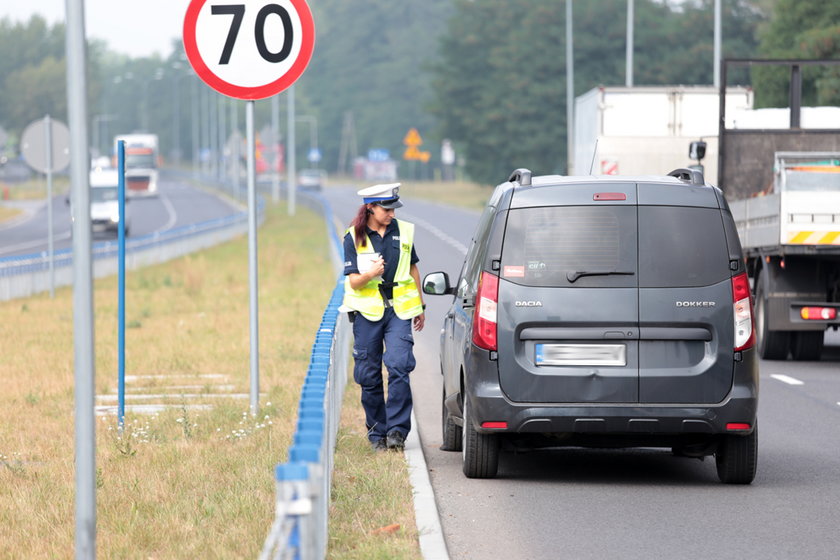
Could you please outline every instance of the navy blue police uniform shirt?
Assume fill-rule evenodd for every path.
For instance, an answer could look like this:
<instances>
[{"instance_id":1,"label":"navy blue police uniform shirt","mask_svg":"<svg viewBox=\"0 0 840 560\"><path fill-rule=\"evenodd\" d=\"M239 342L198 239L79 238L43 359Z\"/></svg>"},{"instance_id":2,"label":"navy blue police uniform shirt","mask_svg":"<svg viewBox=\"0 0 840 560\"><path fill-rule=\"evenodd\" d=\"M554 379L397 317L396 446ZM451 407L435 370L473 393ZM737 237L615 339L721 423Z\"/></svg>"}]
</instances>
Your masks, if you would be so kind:
<instances>
[{"instance_id":1,"label":"navy blue police uniform shirt","mask_svg":"<svg viewBox=\"0 0 840 560\"><path fill-rule=\"evenodd\" d=\"M400 238L398 220L393 219L386 229L384 236L380 236L377 232L368 228L367 233L375 252L379 253L384 258L385 264L383 278L383 282L393 282L400 255ZM357 252L351 234L347 233L343 241L345 259L344 276L360 272L357 265ZM420 261L412 244L410 265ZM388 299L392 298L392 288L385 288L385 294Z\"/></svg>"}]
</instances>

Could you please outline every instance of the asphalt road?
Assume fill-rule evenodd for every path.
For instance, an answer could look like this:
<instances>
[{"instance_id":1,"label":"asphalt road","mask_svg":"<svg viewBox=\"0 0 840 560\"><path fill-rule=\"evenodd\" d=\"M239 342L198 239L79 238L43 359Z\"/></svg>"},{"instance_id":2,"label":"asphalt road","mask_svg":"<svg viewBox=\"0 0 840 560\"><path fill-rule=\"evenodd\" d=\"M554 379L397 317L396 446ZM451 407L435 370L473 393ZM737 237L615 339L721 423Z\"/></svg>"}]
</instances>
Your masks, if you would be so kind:
<instances>
[{"instance_id":1,"label":"asphalt road","mask_svg":"<svg viewBox=\"0 0 840 560\"><path fill-rule=\"evenodd\" d=\"M213 193L194 187L187 182L164 172L160 177L158 196L147 198L132 198L125 211L130 212L130 238L157 232L162 232L182 226L230 215L240 210ZM24 220L15 220L11 226L0 225L0 257L45 252L47 248L48 215L46 201L40 203L32 201L33 213ZM70 208L66 201L66 194L52 197L53 213L54 248L58 250L72 246ZM114 238L114 234L95 234L94 241Z\"/></svg>"},{"instance_id":2,"label":"asphalt road","mask_svg":"<svg viewBox=\"0 0 840 560\"><path fill-rule=\"evenodd\" d=\"M440 328L452 298L427 296L427 327L416 335L415 351L419 365L412 375L416 417L450 555L453 560L570 558L575 559L728 558L749 559L838 558L840 547L840 333L828 333L826 352L821 362L761 362L759 461L757 478L751 486L730 486L719 483L713 459L676 458L661 450L605 450L571 449L502 455L497 479L473 481L462 476L459 453L441 452L440 405L441 385L438 352ZM417 223L416 245L422 274L444 269L456 281L465 251L479 214L404 198L405 205L396 216ZM342 224L347 225L360 202L352 189L332 188L324 190Z\"/></svg>"}]
</instances>

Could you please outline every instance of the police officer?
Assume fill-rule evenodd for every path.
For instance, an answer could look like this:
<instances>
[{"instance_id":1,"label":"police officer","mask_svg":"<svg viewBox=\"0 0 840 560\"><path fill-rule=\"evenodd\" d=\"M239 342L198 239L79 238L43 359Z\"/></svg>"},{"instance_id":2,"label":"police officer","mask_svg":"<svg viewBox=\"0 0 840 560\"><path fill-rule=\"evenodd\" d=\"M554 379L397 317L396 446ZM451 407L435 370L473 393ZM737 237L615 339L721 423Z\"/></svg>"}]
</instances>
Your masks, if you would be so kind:
<instances>
[{"instance_id":1,"label":"police officer","mask_svg":"<svg viewBox=\"0 0 840 560\"><path fill-rule=\"evenodd\" d=\"M369 440L375 450L394 449L401 450L411 426L412 399L409 376L416 364L413 352L412 322L415 330L422 330L425 319L423 302L418 288L420 284L417 255L414 246L415 225L395 218L395 209L403 205L398 196L399 183L372 186L358 191L364 202L344 236L345 269L345 293L341 310L349 312L353 322L354 344L354 379L361 387L361 400L365 413ZM388 371L388 395L385 399L382 370L383 361Z\"/></svg>"}]
</instances>

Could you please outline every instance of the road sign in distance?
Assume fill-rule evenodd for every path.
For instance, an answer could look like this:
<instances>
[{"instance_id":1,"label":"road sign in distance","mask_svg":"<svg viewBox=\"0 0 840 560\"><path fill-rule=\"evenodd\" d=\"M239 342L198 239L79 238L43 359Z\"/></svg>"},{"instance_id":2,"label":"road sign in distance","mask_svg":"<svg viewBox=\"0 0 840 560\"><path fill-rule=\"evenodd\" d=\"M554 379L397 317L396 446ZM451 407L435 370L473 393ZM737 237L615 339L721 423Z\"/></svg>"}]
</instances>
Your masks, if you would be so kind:
<instances>
[{"instance_id":1,"label":"road sign in distance","mask_svg":"<svg viewBox=\"0 0 840 560\"><path fill-rule=\"evenodd\" d=\"M50 169L47 165L46 119L39 119L29 124L24 131L21 138L21 152L24 159L31 168L44 173L61 171L70 164L70 136L68 127L63 123L54 119L50 119L52 152Z\"/></svg>"},{"instance_id":2,"label":"road sign in distance","mask_svg":"<svg viewBox=\"0 0 840 560\"><path fill-rule=\"evenodd\" d=\"M183 42L188 59L198 75L208 86L229 97L248 100L263 99L281 92L293 84L301 75L310 61L314 45L315 28L311 12L306 0L228 0L191 0L185 16L183 28Z\"/></svg>"}]
</instances>

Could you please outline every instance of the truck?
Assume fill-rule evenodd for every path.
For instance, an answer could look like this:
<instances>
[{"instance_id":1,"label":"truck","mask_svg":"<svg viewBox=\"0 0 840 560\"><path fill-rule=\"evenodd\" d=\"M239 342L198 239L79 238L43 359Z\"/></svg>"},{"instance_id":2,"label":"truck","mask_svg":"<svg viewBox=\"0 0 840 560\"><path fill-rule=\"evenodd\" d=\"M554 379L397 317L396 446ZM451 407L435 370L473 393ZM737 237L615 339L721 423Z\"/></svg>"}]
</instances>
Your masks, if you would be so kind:
<instances>
[{"instance_id":1,"label":"truck","mask_svg":"<svg viewBox=\"0 0 840 560\"><path fill-rule=\"evenodd\" d=\"M840 329L840 110L835 107L802 107L802 68L812 66L832 66L840 64L838 60L782 60L724 59L721 72L717 175L719 186L724 192L737 227L754 295L756 344L760 356L765 359L819 360L822 354L826 329ZM760 109L734 126L727 119L727 101L723 90L730 67L786 66L790 72L789 107L784 109ZM781 127L777 121L780 114L788 119Z\"/></svg>"},{"instance_id":2,"label":"truck","mask_svg":"<svg viewBox=\"0 0 840 560\"><path fill-rule=\"evenodd\" d=\"M125 166L126 192L128 196L155 196L158 191L159 143L157 134L146 133L118 134L114 139L114 166L116 166L117 145L120 140L125 141Z\"/></svg>"},{"instance_id":3,"label":"truck","mask_svg":"<svg viewBox=\"0 0 840 560\"><path fill-rule=\"evenodd\" d=\"M713 161L717 156L717 119L719 107L718 89L713 86L672 86L595 87L575 99L574 149L570 175L657 175L666 170L686 167L685 149L689 142L700 138L706 142L708 158ZM746 87L729 87L726 92L727 101L732 111L732 118L753 108L753 91ZM716 185L716 167L704 171L705 178Z\"/></svg>"}]
</instances>

